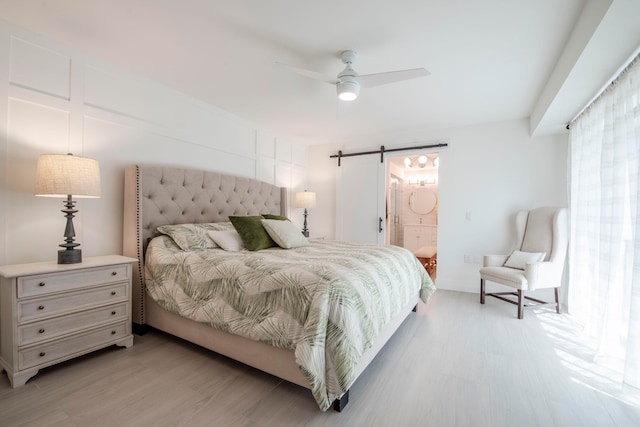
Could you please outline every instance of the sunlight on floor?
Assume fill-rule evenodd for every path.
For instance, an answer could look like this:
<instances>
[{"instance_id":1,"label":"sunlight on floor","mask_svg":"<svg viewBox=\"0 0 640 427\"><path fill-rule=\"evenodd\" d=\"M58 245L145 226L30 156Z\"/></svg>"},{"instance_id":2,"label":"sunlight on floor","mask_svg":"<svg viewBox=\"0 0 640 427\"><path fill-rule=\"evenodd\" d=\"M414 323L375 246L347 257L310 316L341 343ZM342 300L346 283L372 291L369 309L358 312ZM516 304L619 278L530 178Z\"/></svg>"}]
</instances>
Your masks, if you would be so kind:
<instances>
[{"instance_id":1,"label":"sunlight on floor","mask_svg":"<svg viewBox=\"0 0 640 427\"><path fill-rule=\"evenodd\" d=\"M582 327L570 318L569 314L559 316L539 316L540 324L547 333L558 357L563 366L569 371L572 380L591 389L632 406L640 407L640 390L622 383L622 370L623 362L619 360L606 359L597 357L596 344L582 333Z\"/></svg>"}]
</instances>

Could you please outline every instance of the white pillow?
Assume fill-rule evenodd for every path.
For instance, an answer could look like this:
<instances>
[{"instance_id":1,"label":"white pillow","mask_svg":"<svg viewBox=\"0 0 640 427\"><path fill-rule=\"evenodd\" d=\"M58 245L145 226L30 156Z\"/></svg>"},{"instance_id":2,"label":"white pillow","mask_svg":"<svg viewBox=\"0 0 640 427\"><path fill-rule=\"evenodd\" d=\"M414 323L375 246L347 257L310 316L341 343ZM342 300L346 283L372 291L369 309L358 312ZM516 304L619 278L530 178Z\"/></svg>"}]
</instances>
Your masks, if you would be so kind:
<instances>
[{"instance_id":1,"label":"white pillow","mask_svg":"<svg viewBox=\"0 0 640 427\"><path fill-rule=\"evenodd\" d=\"M238 233L234 230L215 230L207 232L214 242L223 249L227 251L240 251L244 249L244 245Z\"/></svg>"},{"instance_id":2,"label":"white pillow","mask_svg":"<svg viewBox=\"0 0 640 427\"><path fill-rule=\"evenodd\" d=\"M260 221L269 235L280 247L285 249L301 247L309 245L309 242L297 227L291 222L287 220L282 220L264 219Z\"/></svg>"},{"instance_id":3,"label":"white pillow","mask_svg":"<svg viewBox=\"0 0 640 427\"><path fill-rule=\"evenodd\" d=\"M539 253L535 252L524 252L516 250L509 257L503 266L513 268L520 269L524 270L527 264L530 264L543 261L547 253L543 252Z\"/></svg>"}]
</instances>

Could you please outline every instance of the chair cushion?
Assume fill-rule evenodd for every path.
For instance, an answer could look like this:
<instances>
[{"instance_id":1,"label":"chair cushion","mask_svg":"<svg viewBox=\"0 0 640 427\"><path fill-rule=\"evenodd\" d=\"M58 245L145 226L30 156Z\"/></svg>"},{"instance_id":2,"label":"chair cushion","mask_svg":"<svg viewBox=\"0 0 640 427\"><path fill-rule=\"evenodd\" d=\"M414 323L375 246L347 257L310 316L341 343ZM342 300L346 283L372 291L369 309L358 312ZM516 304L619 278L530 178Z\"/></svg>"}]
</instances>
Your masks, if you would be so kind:
<instances>
[{"instance_id":1,"label":"chair cushion","mask_svg":"<svg viewBox=\"0 0 640 427\"><path fill-rule=\"evenodd\" d=\"M436 247L430 246L424 246L415 251L414 254L416 257L423 258L430 258L436 255L437 249Z\"/></svg>"},{"instance_id":2,"label":"chair cushion","mask_svg":"<svg viewBox=\"0 0 640 427\"><path fill-rule=\"evenodd\" d=\"M504 264L505 267L509 267L524 270L527 264L531 264L536 262L540 262L544 260L546 253L542 252L524 252L515 250L509 257Z\"/></svg>"},{"instance_id":3,"label":"chair cushion","mask_svg":"<svg viewBox=\"0 0 640 427\"><path fill-rule=\"evenodd\" d=\"M528 290L528 282L522 270L506 267L484 267L480 269L480 274L481 278L487 280L518 289Z\"/></svg>"}]
</instances>

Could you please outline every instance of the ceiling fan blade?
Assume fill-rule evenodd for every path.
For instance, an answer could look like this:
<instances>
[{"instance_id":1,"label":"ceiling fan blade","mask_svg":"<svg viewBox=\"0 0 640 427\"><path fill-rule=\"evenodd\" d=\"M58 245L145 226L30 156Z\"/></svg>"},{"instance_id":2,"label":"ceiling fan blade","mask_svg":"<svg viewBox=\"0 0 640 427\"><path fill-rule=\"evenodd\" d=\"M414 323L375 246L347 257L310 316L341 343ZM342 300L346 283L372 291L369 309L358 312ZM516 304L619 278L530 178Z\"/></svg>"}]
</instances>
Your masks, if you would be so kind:
<instances>
[{"instance_id":1,"label":"ceiling fan blade","mask_svg":"<svg viewBox=\"0 0 640 427\"><path fill-rule=\"evenodd\" d=\"M332 84L335 84L339 81L334 77L329 77L317 72L297 67L276 61L276 64L298 74L312 79L321 81Z\"/></svg>"},{"instance_id":2,"label":"ceiling fan blade","mask_svg":"<svg viewBox=\"0 0 640 427\"><path fill-rule=\"evenodd\" d=\"M411 79L428 76L432 73L423 68L412 69L395 71L372 74L364 75L360 75L358 79L362 87L373 87L377 86L401 81Z\"/></svg>"}]
</instances>

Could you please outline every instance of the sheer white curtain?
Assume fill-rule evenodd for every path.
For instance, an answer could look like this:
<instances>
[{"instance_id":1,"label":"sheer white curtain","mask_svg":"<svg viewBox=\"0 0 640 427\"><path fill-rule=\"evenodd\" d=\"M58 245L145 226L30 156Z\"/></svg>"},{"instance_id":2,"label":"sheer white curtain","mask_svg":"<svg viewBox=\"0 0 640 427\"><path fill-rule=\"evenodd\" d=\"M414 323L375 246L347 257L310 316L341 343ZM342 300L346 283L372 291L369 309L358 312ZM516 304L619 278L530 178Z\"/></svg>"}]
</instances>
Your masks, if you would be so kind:
<instances>
[{"instance_id":1,"label":"sheer white curtain","mask_svg":"<svg viewBox=\"0 0 640 427\"><path fill-rule=\"evenodd\" d=\"M569 192L570 226L568 309L598 343L598 358L619 361L625 383L640 388L640 216L638 211L640 170L640 55L632 62L602 94L571 124L569 150Z\"/></svg>"}]
</instances>

